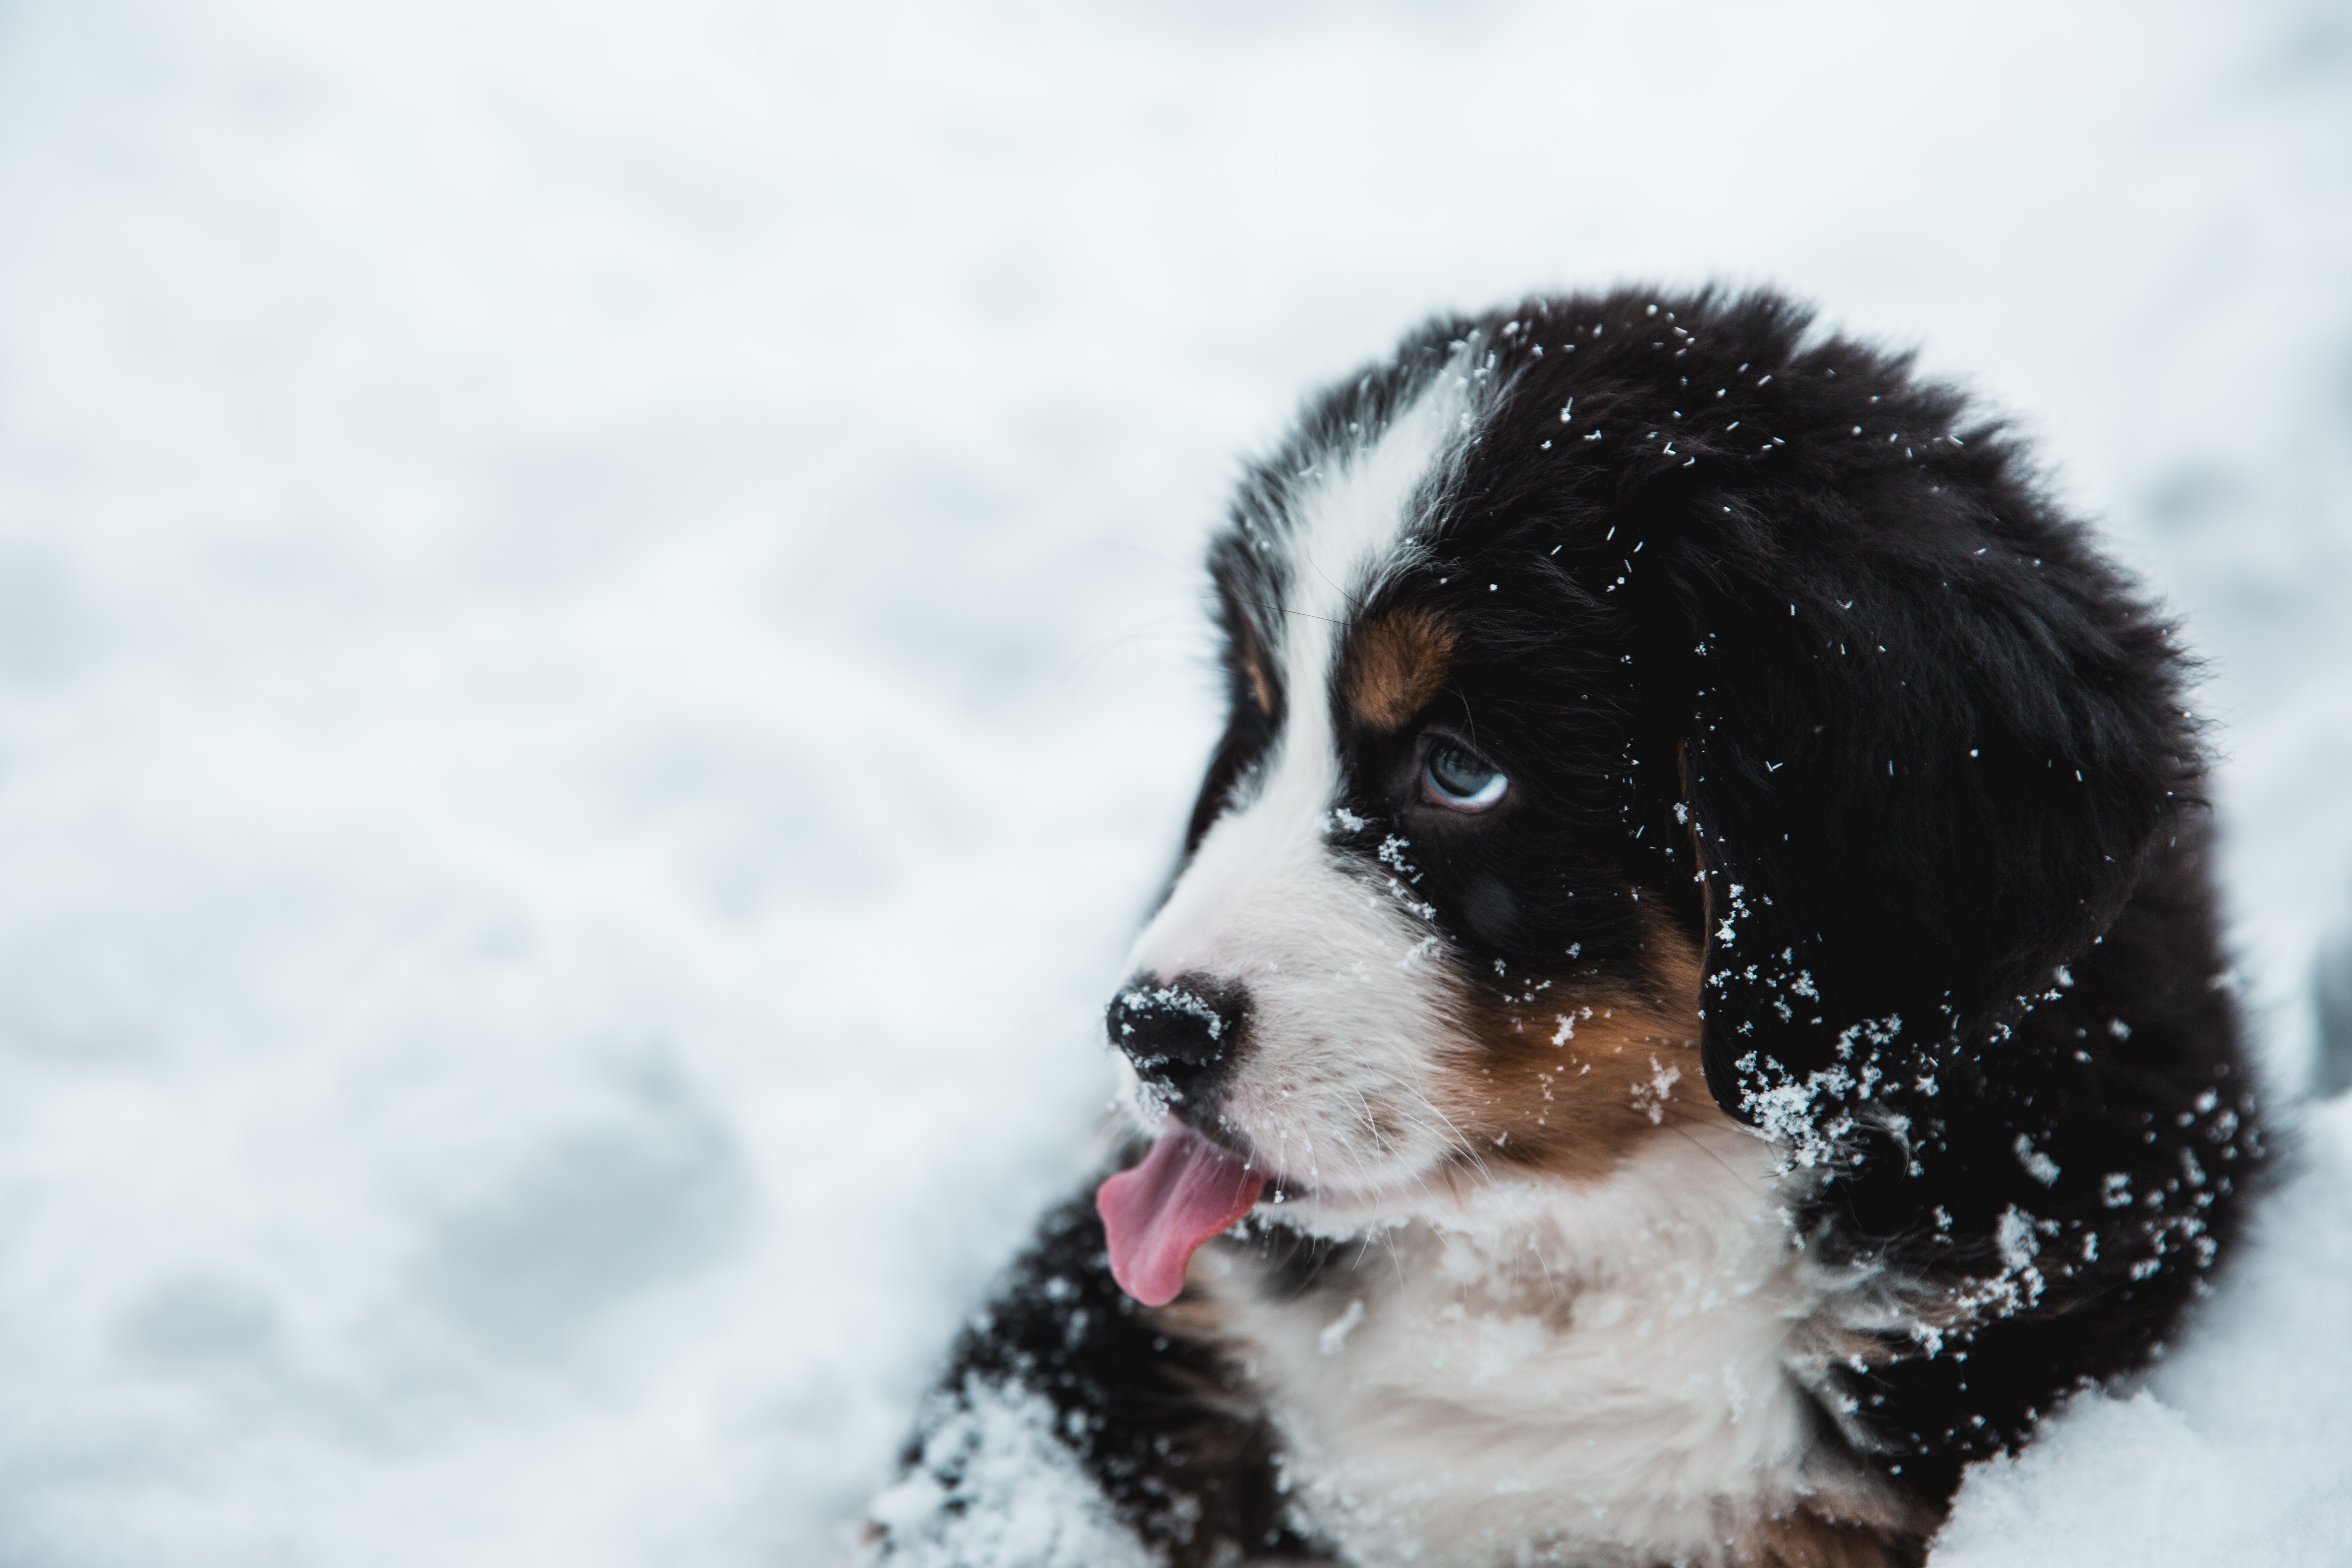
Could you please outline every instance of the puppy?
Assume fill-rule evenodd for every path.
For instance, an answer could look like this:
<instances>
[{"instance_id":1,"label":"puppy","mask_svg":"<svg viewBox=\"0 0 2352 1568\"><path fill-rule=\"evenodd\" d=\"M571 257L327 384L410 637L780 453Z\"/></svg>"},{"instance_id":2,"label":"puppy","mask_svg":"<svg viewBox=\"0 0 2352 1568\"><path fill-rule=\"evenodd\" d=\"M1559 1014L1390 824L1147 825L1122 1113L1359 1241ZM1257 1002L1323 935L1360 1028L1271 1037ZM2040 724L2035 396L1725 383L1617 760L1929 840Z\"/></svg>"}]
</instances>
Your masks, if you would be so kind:
<instances>
[{"instance_id":1,"label":"puppy","mask_svg":"<svg viewBox=\"0 0 2352 1568\"><path fill-rule=\"evenodd\" d=\"M2200 750L2173 630L2036 487L2018 444L1895 356L1827 334L1779 296L1622 292L1438 321L1307 405L1294 433L1248 473L1210 558L1229 708L1170 888L1108 1013L1135 1131L1128 1168L1054 1214L966 1335L867 1531L870 1559L900 1564L1882 1564L1919 1563L1969 1462L2014 1447L2071 1392L2145 1365L2232 1244L2263 1151L2206 869Z\"/></svg>"}]
</instances>

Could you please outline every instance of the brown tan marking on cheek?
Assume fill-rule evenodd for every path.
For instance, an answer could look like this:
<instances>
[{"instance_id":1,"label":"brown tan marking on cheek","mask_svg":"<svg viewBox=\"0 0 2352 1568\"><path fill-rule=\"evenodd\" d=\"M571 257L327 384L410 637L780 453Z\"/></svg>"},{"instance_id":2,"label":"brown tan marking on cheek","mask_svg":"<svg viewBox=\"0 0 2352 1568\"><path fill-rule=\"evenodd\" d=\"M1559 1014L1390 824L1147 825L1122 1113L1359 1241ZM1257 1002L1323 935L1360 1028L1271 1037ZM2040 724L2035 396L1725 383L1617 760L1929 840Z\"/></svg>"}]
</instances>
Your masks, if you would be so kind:
<instances>
[{"instance_id":1,"label":"brown tan marking on cheek","mask_svg":"<svg viewBox=\"0 0 2352 1568\"><path fill-rule=\"evenodd\" d=\"M1275 714L1275 700L1273 686L1262 658L1253 644L1245 667L1253 696L1261 712L1271 719Z\"/></svg>"},{"instance_id":2,"label":"brown tan marking on cheek","mask_svg":"<svg viewBox=\"0 0 2352 1568\"><path fill-rule=\"evenodd\" d=\"M1237 658L1251 694L1261 714L1271 720L1275 715L1275 692L1263 647L1249 620L1236 613L1234 617Z\"/></svg>"},{"instance_id":3,"label":"brown tan marking on cheek","mask_svg":"<svg viewBox=\"0 0 2352 1568\"><path fill-rule=\"evenodd\" d=\"M1455 646L1454 632L1442 618L1428 611L1408 608L1390 612L1362 626L1350 644L1345 688L1352 713L1359 723L1374 733L1386 734L1399 731L1426 706L1444 683Z\"/></svg>"},{"instance_id":4,"label":"brown tan marking on cheek","mask_svg":"<svg viewBox=\"0 0 2352 1568\"><path fill-rule=\"evenodd\" d=\"M1696 1120L1721 1118L1705 1085L1699 1053L1700 952L1696 939L1658 915L1646 921L1644 973L1632 977L1507 977L1465 1009L1465 1030L1442 1070L1435 1099L1483 1160L1580 1181L1603 1181L1637 1145Z\"/></svg>"}]
</instances>

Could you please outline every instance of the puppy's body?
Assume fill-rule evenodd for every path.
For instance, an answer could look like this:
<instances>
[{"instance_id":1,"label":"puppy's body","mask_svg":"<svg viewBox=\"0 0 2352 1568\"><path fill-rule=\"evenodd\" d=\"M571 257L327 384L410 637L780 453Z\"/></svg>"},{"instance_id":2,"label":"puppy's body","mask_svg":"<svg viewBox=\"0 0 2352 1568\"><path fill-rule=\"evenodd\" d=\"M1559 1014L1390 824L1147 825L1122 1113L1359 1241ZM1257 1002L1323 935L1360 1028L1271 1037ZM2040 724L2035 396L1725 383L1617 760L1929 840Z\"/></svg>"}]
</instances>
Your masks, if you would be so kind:
<instances>
[{"instance_id":1,"label":"puppy's body","mask_svg":"<svg viewBox=\"0 0 2352 1568\"><path fill-rule=\"evenodd\" d=\"M962 1347L898 1487L876 1506L877 1552L910 1561L1219 1563L1319 1554L1366 1564L1916 1562L1969 1461L2011 1445L2073 1388L2143 1364L2228 1243L2259 1147L2190 809L2200 766L2167 630L2029 485L1996 430L1958 426L1962 400L1853 342L1811 340L1783 301L1615 295L1438 324L1308 408L1294 438L1252 474L1213 557L1233 704L1174 880L1110 1015L1150 1157L1102 1192L1109 1236L1083 1203L1058 1213ZM992 1480L1011 1441L1080 1500L1027 1515Z\"/></svg>"}]
</instances>

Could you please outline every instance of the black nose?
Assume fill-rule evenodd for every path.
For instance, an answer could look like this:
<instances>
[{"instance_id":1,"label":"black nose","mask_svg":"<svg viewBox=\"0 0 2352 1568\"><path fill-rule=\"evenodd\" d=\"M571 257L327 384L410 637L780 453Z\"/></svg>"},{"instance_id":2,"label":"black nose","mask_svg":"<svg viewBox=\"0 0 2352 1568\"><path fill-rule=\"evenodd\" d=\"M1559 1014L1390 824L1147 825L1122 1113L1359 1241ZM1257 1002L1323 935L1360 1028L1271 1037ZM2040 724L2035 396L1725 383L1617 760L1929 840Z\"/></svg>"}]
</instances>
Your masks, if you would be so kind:
<instances>
[{"instance_id":1,"label":"black nose","mask_svg":"<svg viewBox=\"0 0 2352 1568\"><path fill-rule=\"evenodd\" d=\"M1217 983L1198 975L1183 975L1167 983L1145 974L1137 978L1112 1001L1106 1014L1109 1041L1126 1053L1147 1080L1181 1097L1198 1094L1236 1056L1247 1015L1247 992L1236 983Z\"/></svg>"}]
</instances>

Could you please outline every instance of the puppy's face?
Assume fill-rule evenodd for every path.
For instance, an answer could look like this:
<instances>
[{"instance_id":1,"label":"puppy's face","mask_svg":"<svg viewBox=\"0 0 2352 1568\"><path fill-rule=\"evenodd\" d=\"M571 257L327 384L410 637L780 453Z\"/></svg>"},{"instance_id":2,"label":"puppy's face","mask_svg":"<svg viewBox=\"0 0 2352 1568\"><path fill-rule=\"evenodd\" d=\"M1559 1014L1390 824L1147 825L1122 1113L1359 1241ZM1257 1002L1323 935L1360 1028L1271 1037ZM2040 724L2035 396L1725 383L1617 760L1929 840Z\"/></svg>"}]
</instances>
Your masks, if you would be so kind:
<instances>
[{"instance_id":1,"label":"puppy's face","mask_svg":"<svg viewBox=\"0 0 2352 1568\"><path fill-rule=\"evenodd\" d=\"M1997 1205L2023 1100L2004 1099L1998 1141L1974 1152L1949 1120L1969 1093L2011 1096L2020 1018L2067 981L2197 795L2200 758L2165 626L2041 497L1998 426L1961 426L1966 400L1769 295L1659 300L1628 292L1525 301L1512 316L1433 322L1389 362L1311 403L1289 441L1251 472L1213 557L1231 713L1193 815L1185 861L1108 1014L1143 1121L1190 1125L1107 1197L1117 1267L1171 1289L1171 1262L1274 1181L1276 1197L1376 1216L1489 1174L1603 1179L1638 1142L1720 1113L1752 1124L1809 1169L1877 1140L1905 1181L1942 1160L1967 1173L1953 1202Z\"/></svg>"},{"instance_id":2,"label":"puppy's face","mask_svg":"<svg viewBox=\"0 0 2352 1568\"><path fill-rule=\"evenodd\" d=\"M1109 1011L1142 1121L1171 1113L1273 1177L1278 1195L1338 1210L1391 1209L1492 1173L1601 1179L1633 1144L1692 1115L1713 1115L1697 1060L1701 912L1669 733L1646 732L1638 681L1638 621L1625 583L1635 550L1601 509L1529 518L1525 498L1471 493L1500 407L1489 355L1475 340L1331 398L1250 487L1214 561L1232 710L1194 815L1185 865L1132 951L1132 976Z\"/></svg>"}]
</instances>

